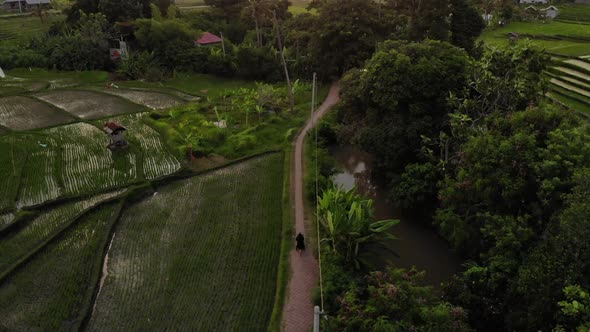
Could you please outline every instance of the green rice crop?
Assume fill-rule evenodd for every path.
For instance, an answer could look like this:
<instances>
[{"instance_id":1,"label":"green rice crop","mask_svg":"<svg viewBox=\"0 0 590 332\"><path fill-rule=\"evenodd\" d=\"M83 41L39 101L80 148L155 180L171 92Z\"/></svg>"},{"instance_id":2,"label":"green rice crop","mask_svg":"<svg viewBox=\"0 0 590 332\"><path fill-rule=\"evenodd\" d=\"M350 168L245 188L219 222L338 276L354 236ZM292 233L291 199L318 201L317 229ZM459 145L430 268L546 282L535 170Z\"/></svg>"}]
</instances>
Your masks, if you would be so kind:
<instances>
[{"instance_id":1,"label":"green rice crop","mask_svg":"<svg viewBox=\"0 0 590 332\"><path fill-rule=\"evenodd\" d=\"M7 213L5 214L1 214L0 217L0 228L10 223L14 220L15 215L11 213Z\"/></svg>"},{"instance_id":2,"label":"green rice crop","mask_svg":"<svg viewBox=\"0 0 590 332\"><path fill-rule=\"evenodd\" d=\"M138 114L124 115L111 119L127 128L126 137L132 147L136 147L141 156L138 160L138 172L140 167L145 179L154 179L177 172L181 167L180 161L167 149L159 133L146 124L147 113L136 113ZM97 126L100 123L96 122ZM139 165L140 160L142 165Z\"/></svg>"},{"instance_id":3,"label":"green rice crop","mask_svg":"<svg viewBox=\"0 0 590 332\"><path fill-rule=\"evenodd\" d=\"M86 123L78 123L50 129L45 131L55 137L61 150L61 157L60 174L63 185L64 195L77 195L122 185L136 179L136 156L131 150L112 151L108 149L109 139L106 134L97 128Z\"/></svg>"},{"instance_id":4,"label":"green rice crop","mask_svg":"<svg viewBox=\"0 0 590 332\"><path fill-rule=\"evenodd\" d=\"M141 120L147 115L143 114L124 116L121 120L127 126L129 139L139 144L142 152L142 156L144 177L147 179L152 179L171 174L179 170L181 166L179 161L170 153L164 144L158 132L153 129Z\"/></svg>"},{"instance_id":5,"label":"green rice crop","mask_svg":"<svg viewBox=\"0 0 590 332\"><path fill-rule=\"evenodd\" d=\"M159 188L157 194L130 207L123 213L108 255L108 275L97 299L96 309L88 327L90 331L132 330L139 331L179 330L204 331L266 331L274 302L282 232L282 199L283 171L282 154L272 154L259 157L218 170Z\"/></svg>"},{"instance_id":6,"label":"green rice crop","mask_svg":"<svg viewBox=\"0 0 590 332\"><path fill-rule=\"evenodd\" d=\"M27 157L26 152L19 143L20 141L17 135L6 136L0 137L0 189L0 211L7 208L11 208L14 204L18 191L21 172Z\"/></svg>"},{"instance_id":7,"label":"green rice crop","mask_svg":"<svg viewBox=\"0 0 590 332\"><path fill-rule=\"evenodd\" d=\"M84 216L72 227L59 236L35 257L0 284L0 330L28 331L35 330L52 331L71 330L84 307L84 303L91 294L93 277L100 272L99 262L106 237L119 210L119 204L111 203L100 207Z\"/></svg>"},{"instance_id":8,"label":"green rice crop","mask_svg":"<svg viewBox=\"0 0 590 332\"><path fill-rule=\"evenodd\" d=\"M28 156L27 161L22 171L20 188L18 200L16 206L20 208L39 204L59 197L61 192L58 176L58 168L59 148L55 139L48 136L44 136L38 135L36 142L33 138L27 141L22 140L27 143Z\"/></svg>"},{"instance_id":9,"label":"green rice crop","mask_svg":"<svg viewBox=\"0 0 590 332\"><path fill-rule=\"evenodd\" d=\"M79 214L103 201L119 195L122 191L116 191L114 192L98 195L88 199L75 201L70 203L65 203L30 220L20 227L11 231L0 238L0 275L16 265L21 260L29 255L64 228Z\"/></svg>"}]
</instances>

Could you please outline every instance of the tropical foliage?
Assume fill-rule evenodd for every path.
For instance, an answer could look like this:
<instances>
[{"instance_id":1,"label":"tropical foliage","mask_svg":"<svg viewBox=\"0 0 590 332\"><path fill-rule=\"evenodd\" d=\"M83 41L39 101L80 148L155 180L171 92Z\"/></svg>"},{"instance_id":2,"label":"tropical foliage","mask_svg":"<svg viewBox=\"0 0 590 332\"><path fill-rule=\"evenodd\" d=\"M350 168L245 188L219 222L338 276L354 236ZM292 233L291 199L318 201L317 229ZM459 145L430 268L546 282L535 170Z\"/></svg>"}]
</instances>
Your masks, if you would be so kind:
<instances>
[{"instance_id":1,"label":"tropical foliage","mask_svg":"<svg viewBox=\"0 0 590 332\"><path fill-rule=\"evenodd\" d=\"M352 190L346 191L336 188L332 188L323 192L318 201L319 209L319 214L318 218L326 237L320 241L326 241L334 254L343 256L345 262L353 264L356 269L368 264L362 259L362 255L366 250L366 246L372 244L385 244L385 240L395 238L387 231L393 226L400 222L396 220L388 220L374 221L372 200L361 197Z\"/></svg>"},{"instance_id":2,"label":"tropical foliage","mask_svg":"<svg viewBox=\"0 0 590 332\"><path fill-rule=\"evenodd\" d=\"M590 155L588 123L574 114L544 103L540 97L545 92L546 80L543 75L548 59L544 54L526 45L503 50L491 49L480 60L455 62L464 74L438 88L433 80L432 92L440 93L436 107L428 106L427 88L412 90L413 84L398 93L380 93L382 86L389 92L405 74L374 69L375 65L400 58L378 53L368 62L363 70L350 73L344 84L344 108L340 115L344 125L339 137L356 141L374 153L380 161L381 173L391 181L392 197L408 211L416 211L427 218L432 216L434 224L451 245L470 259L464 271L446 288L446 300L468 310L471 326L482 331L513 330L536 330L560 325L569 329L584 325L585 315L564 314L563 290L573 284L588 289L587 281L581 277L590 262L583 243L587 218L587 205L581 197L588 197L585 181ZM368 134L358 136L351 128L361 125ZM576 307L570 291L567 308ZM405 108L410 122L398 116ZM416 66L413 72L427 68L425 64ZM387 145L385 137L396 137ZM428 75L423 72L422 81L427 82ZM365 143L372 134L378 138ZM390 116L397 121L383 121ZM452 78L451 74L440 77Z\"/></svg>"}]
</instances>

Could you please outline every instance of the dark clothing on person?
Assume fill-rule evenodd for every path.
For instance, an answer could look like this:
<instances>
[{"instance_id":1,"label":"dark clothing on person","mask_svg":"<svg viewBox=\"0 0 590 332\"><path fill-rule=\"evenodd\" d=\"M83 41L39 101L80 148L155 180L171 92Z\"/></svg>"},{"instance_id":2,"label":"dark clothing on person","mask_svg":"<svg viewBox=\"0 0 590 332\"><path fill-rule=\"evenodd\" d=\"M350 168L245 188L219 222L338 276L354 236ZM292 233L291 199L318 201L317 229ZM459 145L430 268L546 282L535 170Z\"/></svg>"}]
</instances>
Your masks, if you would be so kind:
<instances>
[{"instance_id":1,"label":"dark clothing on person","mask_svg":"<svg viewBox=\"0 0 590 332\"><path fill-rule=\"evenodd\" d=\"M296 238L296 242L297 242L296 246L296 250L305 250L304 236L300 233L299 233Z\"/></svg>"}]
</instances>

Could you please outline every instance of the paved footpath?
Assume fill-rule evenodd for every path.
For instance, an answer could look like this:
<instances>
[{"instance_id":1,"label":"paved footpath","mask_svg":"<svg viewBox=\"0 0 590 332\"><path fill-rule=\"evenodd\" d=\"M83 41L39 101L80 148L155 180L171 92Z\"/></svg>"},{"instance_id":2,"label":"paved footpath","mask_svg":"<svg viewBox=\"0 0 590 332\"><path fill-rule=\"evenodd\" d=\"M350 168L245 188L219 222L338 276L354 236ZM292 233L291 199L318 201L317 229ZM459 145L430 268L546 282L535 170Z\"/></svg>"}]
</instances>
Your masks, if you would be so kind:
<instances>
[{"instance_id":1,"label":"paved footpath","mask_svg":"<svg viewBox=\"0 0 590 332\"><path fill-rule=\"evenodd\" d=\"M318 265L309 247L301 256L295 249L295 240L293 237L293 244L289 259L290 261L291 277L288 285L286 301L283 310L283 316L281 330L287 332L310 332L313 326L314 306L312 299L312 292L318 281ZM301 232L308 238L314 233L314 228L306 230L304 217L303 180L303 152L304 140L307 134L312 128L312 121L308 121L296 140L293 159L295 164L294 173L295 220L295 235ZM331 87L328 96L322 104L316 111L313 117L313 125L335 105L339 102L339 83L334 83Z\"/></svg>"}]
</instances>

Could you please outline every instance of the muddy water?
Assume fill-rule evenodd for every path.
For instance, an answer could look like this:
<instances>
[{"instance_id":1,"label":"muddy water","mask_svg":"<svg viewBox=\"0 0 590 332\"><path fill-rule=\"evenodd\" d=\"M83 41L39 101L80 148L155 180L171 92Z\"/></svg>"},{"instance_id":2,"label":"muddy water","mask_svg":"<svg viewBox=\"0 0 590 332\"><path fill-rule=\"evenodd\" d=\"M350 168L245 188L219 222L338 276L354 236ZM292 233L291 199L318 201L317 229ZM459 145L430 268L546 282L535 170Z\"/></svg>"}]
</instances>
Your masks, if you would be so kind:
<instances>
[{"instance_id":1,"label":"muddy water","mask_svg":"<svg viewBox=\"0 0 590 332\"><path fill-rule=\"evenodd\" d=\"M376 268L381 268L388 264L406 268L414 266L426 272L425 282L437 286L442 282L448 281L458 270L462 261L437 234L434 230L420 223L401 217L388 200L382 184L376 182L371 175L372 157L353 146L338 146L330 148L330 153L336 161L337 171L333 178L334 182L345 189L355 188L359 193L374 200L375 215L377 220L388 219L400 219L400 224L393 227L393 233L398 239L391 245L397 255L386 252L381 252L375 255Z\"/></svg>"}]
</instances>

